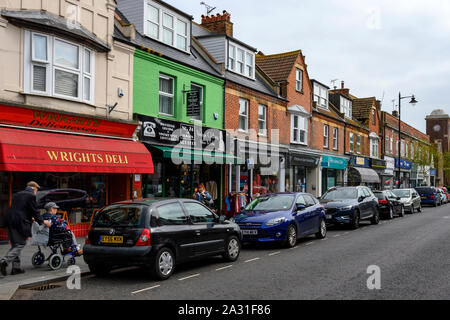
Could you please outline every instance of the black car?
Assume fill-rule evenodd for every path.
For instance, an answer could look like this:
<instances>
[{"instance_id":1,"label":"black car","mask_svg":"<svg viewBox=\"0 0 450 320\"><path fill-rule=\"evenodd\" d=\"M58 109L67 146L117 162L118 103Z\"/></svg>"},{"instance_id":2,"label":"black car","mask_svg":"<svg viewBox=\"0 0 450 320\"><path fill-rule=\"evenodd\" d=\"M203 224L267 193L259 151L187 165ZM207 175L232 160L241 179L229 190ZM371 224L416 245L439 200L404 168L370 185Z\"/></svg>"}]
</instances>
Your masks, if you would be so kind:
<instances>
[{"instance_id":1,"label":"black car","mask_svg":"<svg viewBox=\"0 0 450 320\"><path fill-rule=\"evenodd\" d=\"M45 204L49 202L54 202L59 206L61 210L69 213L74 208L87 208L92 207L92 203L91 199L89 195L86 191L77 189L52 189L50 190L46 190L38 191L36 197L38 208L40 209L44 208Z\"/></svg>"},{"instance_id":2,"label":"black car","mask_svg":"<svg viewBox=\"0 0 450 320\"><path fill-rule=\"evenodd\" d=\"M97 213L93 220L84 249L84 259L93 273L99 275L107 274L113 267L140 266L146 268L158 279L163 280L167 279L173 274L176 264L206 257L221 255L228 261L234 261L238 259L240 253L242 236L239 226L218 216L201 203L194 200L180 199L168 199L164 200L145 200L133 202L123 202L107 206Z\"/></svg>"},{"instance_id":3,"label":"black car","mask_svg":"<svg viewBox=\"0 0 450 320\"><path fill-rule=\"evenodd\" d=\"M379 224L379 215L378 200L369 188L362 186L358 186L356 187L335 187L330 189L320 198L320 202L325 206L327 223L334 224L348 225L353 229L359 228L360 220L370 220L372 224Z\"/></svg>"},{"instance_id":4,"label":"black car","mask_svg":"<svg viewBox=\"0 0 450 320\"><path fill-rule=\"evenodd\" d=\"M374 194L378 199L379 207L380 214L390 220L394 219L394 214L404 218L405 213L405 209L400 197L397 197L392 191L386 190L384 191L375 191Z\"/></svg>"}]
</instances>

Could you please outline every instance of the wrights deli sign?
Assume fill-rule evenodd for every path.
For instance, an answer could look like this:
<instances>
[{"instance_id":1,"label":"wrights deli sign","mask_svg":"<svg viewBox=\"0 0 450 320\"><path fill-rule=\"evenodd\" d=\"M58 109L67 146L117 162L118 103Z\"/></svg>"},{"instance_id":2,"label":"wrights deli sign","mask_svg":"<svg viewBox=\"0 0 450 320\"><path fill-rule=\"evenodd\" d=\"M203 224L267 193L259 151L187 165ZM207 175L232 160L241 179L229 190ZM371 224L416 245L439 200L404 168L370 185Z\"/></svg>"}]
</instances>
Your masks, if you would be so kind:
<instances>
[{"instance_id":1,"label":"wrights deli sign","mask_svg":"<svg viewBox=\"0 0 450 320\"><path fill-rule=\"evenodd\" d=\"M83 117L54 112L17 107L12 106L0 105L0 124L4 124L13 125L51 130L65 131L90 134L128 138L132 137L137 125L122 123L99 119Z\"/></svg>"}]
</instances>

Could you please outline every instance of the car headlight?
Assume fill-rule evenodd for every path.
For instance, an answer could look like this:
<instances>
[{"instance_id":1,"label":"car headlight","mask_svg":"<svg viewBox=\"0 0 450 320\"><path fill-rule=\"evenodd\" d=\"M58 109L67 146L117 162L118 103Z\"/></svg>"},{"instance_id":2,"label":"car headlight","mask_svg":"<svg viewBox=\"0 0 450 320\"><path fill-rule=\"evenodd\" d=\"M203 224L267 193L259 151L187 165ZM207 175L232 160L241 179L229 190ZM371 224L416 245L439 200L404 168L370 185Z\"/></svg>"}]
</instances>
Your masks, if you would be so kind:
<instances>
[{"instance_id":1,"label":"car headlight","mask_svg":"<svg viewBox=\"0 0 450 320\"><path fill-rule=\"evenodd\" d=\"M272 219L265 223L267 226L271 226L278 225L284 222L287 219L284 217L280 217L282 218L276 218Z\"/></svg>"},{"instance_id":2,"label":"car headlight","mask_svg":"<svg viewBox=\"0 0 450 320\"><path fill-rule=\"evenodd\" d=\"M348 211L352 209L354 207L350 205L350 206L343 207L339 208L339 211Z\"/></svg>"}]
</instances>

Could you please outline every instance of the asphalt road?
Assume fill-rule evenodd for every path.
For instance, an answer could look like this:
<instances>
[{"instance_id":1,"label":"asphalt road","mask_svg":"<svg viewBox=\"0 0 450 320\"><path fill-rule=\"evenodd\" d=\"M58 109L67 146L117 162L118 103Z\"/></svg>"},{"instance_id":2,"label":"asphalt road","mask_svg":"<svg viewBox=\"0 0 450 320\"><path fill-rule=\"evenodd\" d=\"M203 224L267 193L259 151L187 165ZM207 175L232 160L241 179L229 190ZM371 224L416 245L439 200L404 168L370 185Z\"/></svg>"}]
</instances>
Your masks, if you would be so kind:
<instances>
[{"instance_id":1,"label":"asphalt road","mask_svg":"<svg viewBox=\"0 0 450 320\"><path fill-rule=\"evenodd\" d=\"M330 228L326 240L317 240L313 237L301 240L294 249L285 249L272 245L244 247L237 262L226 263L219 257L179 266L171 279L161 282L152 281L143 270L134 268L116 271L106 277L100 278L93 276L82 277L80 290L68 290L65 283L58 283L62 287L44 291L20 290L14 299L53 299L88 300L92 299L149 300L272 300L325 299L339 300L354 299L419 299L450 299L450 204L437 208L425 207L422 212L389 221L383 219L377 227L365 221L359 230L354 231L342 228ZM381 289L369 290L367 284L369 276L368 266L379 266Z\"/></svg>"}]
</instances>

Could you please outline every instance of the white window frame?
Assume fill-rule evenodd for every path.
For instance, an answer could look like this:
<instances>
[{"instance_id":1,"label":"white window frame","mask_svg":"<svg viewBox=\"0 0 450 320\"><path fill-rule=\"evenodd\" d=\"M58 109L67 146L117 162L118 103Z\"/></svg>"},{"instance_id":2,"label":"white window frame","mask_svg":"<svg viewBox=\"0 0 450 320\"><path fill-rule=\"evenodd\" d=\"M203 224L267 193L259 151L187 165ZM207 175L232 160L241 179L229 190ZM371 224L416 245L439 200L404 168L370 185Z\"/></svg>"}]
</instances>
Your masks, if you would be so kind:
<instances>
[{"instance_id":1,"label":"white window frame","mask_svg":"<svg viewBox=\"0 0 450 320\"><path fill-rule=\"evenodd\" d=\"M405 154L408 159L410 156L408 150L408 144L409 143L405 142Z\"/></svg>"},{"instance_id":2,"label":"white window frame","mask_svg":"<svg viewBox=\"0 0 450 320\"><path fill-rule=\"evenodd\" d=\"M338 150L338 138L339 132L337 127L333 127L333 150Z\"/></svg>"},{"instance_id":3,"label":"white window frame","mask_svg":"<svg viewBox=\"0 0 450 320\"><path fill-rule=\"evenodd\" d=\"M378 158L379 154L379 143L378 139L370 139L371 147L371 156L375 158Z\"/></svg>"},{"instance_id":4,"label":"white window frame","mask_svg":"<svg viewBox=\"0 0 450 320\"><path fill-rule=\"evenodd\" d=\"M340 96L340 110L346 117L351 119L352 117L352 101L342 96Z\"/></svg>"},{"instance_id":5,"label":"white window frame","mask_svg":"<svg viewBox=\"0 0 450 320\"><path fill-rule=\"evenodd\" d=\"M93 105L95 100L95 64L96 52L80 44L55 36L29 30L25 30L24 43L24 92L27 94L39 95L80 102ZM60 70L66 72L78 75L78 88L77 97L63 95L56 93L55 88L56 70ZM58 41L78 47L78 69L68 67L56 64L55 59L56 41ZM34 46L33 41L34 35L44 36L47 40L47 60L38 60L34 55ZM34 90L33 84L34 74L33 66L46 67L46 91ZM89 99L84 99L84 78L90 79L90 88L89 86L90 95ZM84 71L85 59L85 51L89 51L90 65L90 73Z\"/></svg>"},{"instance_id":6,"label":"white window frame","mask_svg":"<svg viewBox=\"0 0 450 320\"><path fill-rule=\"evenodd\" d=\"M183 16L176 13L167 8L152 1L145 1L144 10L144 34L148 37L164 44L172 47L183 52L189 53L191 45L190 41L191 37L191 21ZM148 17L149 5L158 10L158 24L149 20ZM152 36L148 33L148 23L152 23L158 26L158 37L156 38ZM172 44L164 43L164 29L168 29L172 31L173 35ZM173 17L173 29L164 26L163 20L164 14ZM186 36L182 35L178 29L178 20L186 24ZM182 49L178 47L178 36L183 36L186 40L186 48Z\"/></svg>"},{"instance_id":7,"label":"white window frame","mask_svg":"<svg viewBox=\"0 0 450 320\"><path fill-rule=\"evenodd\" d=\"M314 93L313 91L314 97L314 101L316 101L318 107L328 110L328 106L329 94L328 90L324 87L316 83L314 83ZM326 93L326 100L322 95L323 91L324 92ZM325 104L321 104L322 99L323 100L325 100ZM316 92L318 89L318 95L317 92Z\"/></svg>"},{"instance_id":8,"label":"white window frame","mask_svg":"<svg viewBox=\"0 0 450 320\"><path fill-rule=\"evenodd\" d=\"M239 100L239 110L238 127L238 131L247 133L249 128L249 104L250 104L249 100L241 98ZM241 114L241 102L245 103L246 111L246 113L245 114ZM241 118L242 117L246 119L245 124L245 129L240 128Z\"/></svg>"},{"instance_id":9,"label":"white window frame","mask_svg":"<svg viewBox=\"0 0 450 320\"><path fill-rule=\"evenodd\" d=\"M354 153L355 147L354 134L355 133L351 132L349 134L349 151L352 153Z\"/></svg>"},{"instance_id":10,"label":"white window frame","mask_svg":"<svg viewBox=\"0 0 450 320\"><path fill-rule=\"evenodd\" d=\"M255 53L249 50L242 46L240 46L235 43L228 41L227 54L227 70L251 79L255 79ZM238 50L242 50L244 52L243 59L244 57L243 70L242 74L239 70L238 65L239 64L237 59L238 55L237 54ZM248 67L251 67L252 74L250 75L247 74ZM231 56L230 48L234 48L233 56ZM252 58L251 64L248 63L248 56ZM229 62L233 62L233 67L231 63Z\"/></svg>"},{"instance_id":11,"label":"white window frame","mask_svg":"<svg viewBox=\"0 0 450 320\"><path fill-rule=\"evenodd\" d=\"M294 144L304 145L308 145L308 117L303 116L298 114L292 114L291 117L291 143ZM302 132L304 133L304 141L301 140ZM297 117L297 122L298 126L296 128L295 125L295 120ZM297 134L294 133L297 132Z\"/></svg>"},{"instance_id":12,"label":"white window frame","mask_svg":"<svg viewBox=\"0 0 450 320\"><path fill-rule=\"evenodd\" d=\"M171 117L175 117L175 78L171 76L169 76L165 74L160 73L159 75L158 82L158 93L159 91L158 98L158 111L159 115L161 115ZM162 112L161 111L161 107L159 103L159 98L161 95L172 98L172 108L173 114L169 114ZM171 94L161 91L160 85L159 84L159 80L162 78L166 80L171 80L172 82L173 93Z\"/></svg>"},{"instance_id":13,"label":"white window frame","mask_svg":"<svg viewBox=\"0 0 450 320\"><path fill-rule=\"evenodd\" d=\"M388 153L389 153L389 143L390 139L389 136L386 136L385 148L385 152Z\"/></svg>"},{"instance_id":14,"label":"white window frame","mask_svg":"<svg viewBox=\"0 0 450 320\"><path fill-rule=\"evenodd\" d=\"M303 92L303 70L299 68L296 68L296 90L299 92ZM300 74L300 78L299 76Z\"/></svg>"},{"instance_id":15,"label":"white window frame","mask_svg":"<svg viewBox=\"0 0 450 320\"><path fill-rule=\"evenodd\" d=\"M258 135L265 136L267 136L267 131L268 133L267 126L267 113L268 109L266 105L259 104L258 107ZM264 109L264 119L261 119L260 117L260 113L261 107L263 111ZM264 130L260 131L260 126L259 126L261 122L264 123L263 129Z\"/></svg>"},{"instance_id":16,"label":"white window frame","mask_svg":"<svg viewBox=\"0 0 450 320\"><path fill-rule=\"evenodd\" d=\"M361 141L362 137L361 135L356 135L356 152L357 154L361 154L361 148L362 142L361 144L362 140Z\"/></svg>"},{"instance_id":17,"label":"white window frame","mask_svg":"<svg viewBox=\"0 0 450 320\"><path fill-rule=\"evenodd\" d=\"M390 153L393 154L394 154L394 150L393 145L394 140L392 136L390 139Z\"/></svg>"},{"instance_id":18,"label":"white window frame","mask_svg":"<svg viewBox=\"0 0 450 320\"><path fill-rule=\"evenodd\" d=\"M329 126L328 124L324 124L323 131L324 144L324 148L329 148Z\"/></svg>"}]
</instances>

